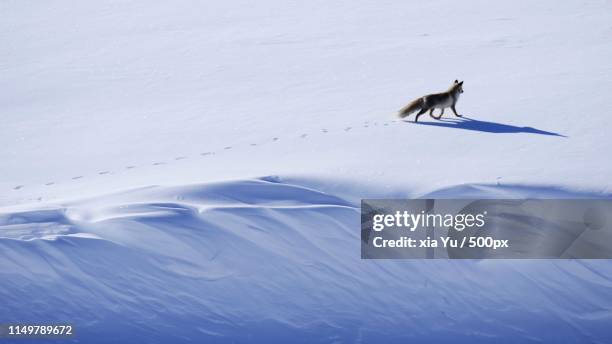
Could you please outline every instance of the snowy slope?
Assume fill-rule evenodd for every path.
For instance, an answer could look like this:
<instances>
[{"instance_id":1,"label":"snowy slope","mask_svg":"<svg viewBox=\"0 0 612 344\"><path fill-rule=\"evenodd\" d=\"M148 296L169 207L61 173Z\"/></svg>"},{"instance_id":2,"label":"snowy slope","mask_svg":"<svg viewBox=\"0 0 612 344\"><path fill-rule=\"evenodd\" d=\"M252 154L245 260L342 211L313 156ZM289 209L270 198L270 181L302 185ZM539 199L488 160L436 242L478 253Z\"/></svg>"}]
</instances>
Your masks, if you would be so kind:
<instances>
[{"instance_id":1,"label":"snowy slope","mask_svg":"<svg viewBox=\"0 0 612 344\"><path fill-rule=\"evenodd\" d=\"M89 343L129 342L134 340L150 343L187 342L391 342L422 341L461 342L606 342L610 341L612 266L606 261L462 261L368 261L359 259L359 218L357 205L347 200L272 178L166 188L154 187L33 211L23 211L0 215L3 282L0 295L4 303L3 319L36 322L71 322L77 329L81 341ZM514 196L531 197L530 192L543 197L558 197L558 190L522 190ZM492 192L482 185L480 193L472 189L472 197ZM439 196L457 195L457 190L439 190ZM586 197L590 195L575 194L571 197Z\"/></svg>"},{"instance_id":2,"label":"snowy slope","mask_svg":"<svg viewBox=\"0 0 612 344\"><path fill-rule=\"evenodd\" d=\"M611 197L610 124L612 77L612 5L608 2L507 1L503 2L441 0L415 3L399 1L187 1L0 1L0 119L0 295L8 307L0 308L0 321L74 321L86 343L133 336L143 342L288 340L310 342L349 342L435 338L448 341L575 341L610 342L605 326L612 316L612 268L608 262L450 262L360 261L357 201L366 197ZM423 123L400 122L394 112L417 96L445 90L456 77L466 82L457 108L467 119L458 120L448 113L442 122L423 117Z\"/></svg>"},{"instance_id":3,"label":"snowy slope","mask_svg":"<svg viewBox=\"0 0 612 344\"><path fill-rule=\"evenodd\" d=\"M454 2L443 1L409 4L402 2L302 2L264 1L255 6L245 1L193 2L99 1L95 3L2 2L0 76L2 123L0 130L0 185L3 204L55 198L94 193L162 183L178 184L276 174L314 176L373 182L382 187L410 183L412 187L437 187L473 182L541 183L609 191L610 164L602 160L612 147L607 136L612 49L609 3L507 1L493 6L487 1ZM392 120L397 109L422 94L445 90L455 77L465 81L465 91L458 105L459 112L481 122L427 125L402 124L387 128L374 128L372 123ZM268 142L277 137L278 146L250 150L250 144ZM211 151L225 154L203 159L200 154ZM567 137L543 135L535 130L561 134ZM142 171L125 170L134 165Z\"/></svg>"}]
</instances>

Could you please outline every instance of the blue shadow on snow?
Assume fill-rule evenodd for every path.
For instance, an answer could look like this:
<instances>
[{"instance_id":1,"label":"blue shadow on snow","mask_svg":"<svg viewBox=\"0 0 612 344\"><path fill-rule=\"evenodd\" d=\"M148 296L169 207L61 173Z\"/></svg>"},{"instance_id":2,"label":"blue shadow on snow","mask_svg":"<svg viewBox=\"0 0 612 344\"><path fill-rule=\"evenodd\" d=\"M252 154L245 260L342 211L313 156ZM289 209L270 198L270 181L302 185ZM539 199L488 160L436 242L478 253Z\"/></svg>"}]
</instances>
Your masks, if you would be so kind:
<instances>
[{"instance_id":1,"label":"blue shadow on snow","mask_svg":"<svg viewBox=\"0 0 612 344\"><path fill-rule=\"evenodd\" d=\"M530 127L521 127L507 124L492 122L477 120L465 117L460 118L444 119L436 121L420 122L414 123L417 125L423 125L460 129L492 133L524 133L546 135L550 136L567 137L567 136L558 133L546 131Z\"/></svg>"}]
</instances>

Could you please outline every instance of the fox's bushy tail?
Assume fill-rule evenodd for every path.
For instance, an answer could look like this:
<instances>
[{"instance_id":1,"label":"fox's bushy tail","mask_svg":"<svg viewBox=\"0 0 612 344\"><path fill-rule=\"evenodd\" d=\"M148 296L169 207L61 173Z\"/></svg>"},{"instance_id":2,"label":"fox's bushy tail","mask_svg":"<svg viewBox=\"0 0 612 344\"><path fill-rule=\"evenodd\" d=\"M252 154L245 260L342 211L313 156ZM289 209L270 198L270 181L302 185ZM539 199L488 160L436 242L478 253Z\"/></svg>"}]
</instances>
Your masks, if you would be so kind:
<instances>
[{"instance_id":1,"label":"fox's bushy tail","mask_svg":"<svg viewBox=\"0 0 612 344\"><path fill-rule=\"evenodd\" d=\"M423 106L423 98L417 98L401 109L400 109L398 114L400 118L404 118L408 116L412 113L418 110L421 110Z\"/></svg>"}]
</instances>

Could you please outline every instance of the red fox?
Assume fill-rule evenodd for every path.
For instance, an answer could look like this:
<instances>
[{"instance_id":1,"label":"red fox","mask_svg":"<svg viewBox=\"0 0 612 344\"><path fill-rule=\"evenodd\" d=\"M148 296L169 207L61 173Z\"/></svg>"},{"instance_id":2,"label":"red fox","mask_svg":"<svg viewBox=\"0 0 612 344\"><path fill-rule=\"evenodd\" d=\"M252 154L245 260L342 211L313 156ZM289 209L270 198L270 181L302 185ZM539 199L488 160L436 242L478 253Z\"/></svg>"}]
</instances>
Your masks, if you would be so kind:
<instances>
[{"instance_id":1,"label":"red fox","mask_svg":"<svg viewBox=\"0 0 612 344\"><path fill-rule=\"evenodd\" d=\"M445 92L427 95L416 99L407 105L399 111L399 115L401 118L405 118L415 111L420 110L416 115L415 122L417 122L420 116L426 112L429 111L430 116L435 119L440 119L444 113L445 108L450 107L455 115L458 117L463 117L457 113L455 106L461 93L463 93L463 81L455 80L450 88ZM438 117L434 116L433 111L437 108L442 110Z\"/></svg>"}]
</instances>

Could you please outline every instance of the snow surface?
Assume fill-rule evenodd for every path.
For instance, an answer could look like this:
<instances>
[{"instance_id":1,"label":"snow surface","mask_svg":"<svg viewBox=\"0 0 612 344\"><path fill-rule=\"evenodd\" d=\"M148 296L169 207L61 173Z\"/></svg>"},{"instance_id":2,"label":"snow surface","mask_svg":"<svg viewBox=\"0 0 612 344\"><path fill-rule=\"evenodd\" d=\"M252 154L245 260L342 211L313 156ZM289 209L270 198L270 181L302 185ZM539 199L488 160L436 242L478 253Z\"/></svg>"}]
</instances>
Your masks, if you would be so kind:
<instances>
[{"instance_id":1,"label":"snow surface","mask_svg":"<svg viewBox=\"0 0 612 344\"><path fill-rule=\"evenodd\" d=\"M610 122L612 79L612 6L610 2L549 1L433 1L414 3L399 1L149 1L56 2L6 1L0 3L0 120L0 297L0 323L19 321L73 321L82 342L271 342L357 342L423 340L462 342L611 342L612 336L606 326L612 319L612 265L606 261L522 261L490 262L360 261L358 199L368 197L611 197ZM457 109L468 118L458 121L449 110L442 122L423 116L421 124L399 121L394 112L416 97L446 89L455 78L466 81Z\"/></svg>"}]
</instances>

